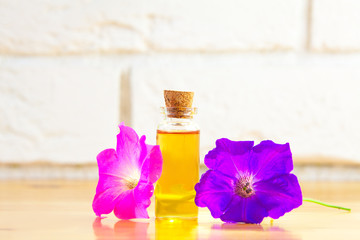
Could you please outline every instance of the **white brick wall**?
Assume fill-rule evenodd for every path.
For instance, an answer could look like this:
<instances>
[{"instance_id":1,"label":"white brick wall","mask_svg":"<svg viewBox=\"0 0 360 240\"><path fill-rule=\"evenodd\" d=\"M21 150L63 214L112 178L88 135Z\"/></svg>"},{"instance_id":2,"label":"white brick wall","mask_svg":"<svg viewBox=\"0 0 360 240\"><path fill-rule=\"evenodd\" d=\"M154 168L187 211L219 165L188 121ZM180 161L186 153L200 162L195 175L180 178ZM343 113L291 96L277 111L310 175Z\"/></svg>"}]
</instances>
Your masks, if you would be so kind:
<instances>
[{"instance_id":1,"label":"white brick wall","mask_svg":"<svg viewBox=\"0 0 360 240\"><path fill-rule=\"evenodd\" d=\"M143 52L151 50L162 51L194 51L279 50L297 49L303 45L304 23L304 1L300 0L240 0L204 1L178 0L170 2L166 0L111 0L101 1L61 0L53 1L49 0L19 1L6 0L0 3L0 53L7 54L36 55L99 53L120 53Z\"/></svg>"},{"instance_id":2,"label":"white brick wall","mask_svg":"<svg viewBox=\"0 0 360 240\"><path fill-rule=\"evenodd\" d=\"M281 50L298 49L302 46L304 38L304 22L305 2L301 0L228 0L218 1L200 0L196 1L186 0L178 0L170 2L166 0L159 0L157 1L146 1L149 3L146 8L151 15L149 38L154 49L158 50L179 52L184 50L191 51L227 51L225 52L260 50Z\"/></svg>"},{"instance_id":3,"label":"white brick wall","mask_svg":"<svg viewBox=\"0 0 360 240\"><path fill-rule=\"evenodd\" d=\"M236 139L271 139L281 142L290 141L295 157L308 157L321 156L325 159L330 158L360 162L360 152L356 149L360 139L360 96L359 92L360 64L359 19L360 5L356 0L261 0L191 1L139 0L117 1L45 0L23 1L1 0L0 8L0 163L44 161L63 163L77 163L94 162L96 154L103 149L115 146L118 122L123 121L131 124L140 134L146 133L149 142L154 143L156 125L159 118L158 108L163 105L162 90L166 88L194 90L202 132L201 147L203 155L214 146L214 141L221 136Z\"/></svg>"},{"instance_id":4,"label":"white brick wall","mask_svg":"<svg viewBox=\"0 0 360 240\"><path fill-rule=\"evenodd\" d=\"M312 35L311 42L311 46L314 51L327 52L325 51L334 52L352 52L360 50L360 2L356 0L313 0L311 35Z\"/></svg>"},{"instance_id":5,"label":"white brick wall","mask_svg":"<svg viewBox=\"0 0 360 240\"><path fill-rule=\"evenodd\" d=\"M163 105L162 88L191 90L195 91L196 104L199 108L199 119L202 131L201 145L203 154L214 147L216 138L227 137L235 140L255 140L272 139L278 142L290 142L295 156L309 156L314 155L329 156L345 160L346 159L360 160L359 152L356 146L360 141L360 129L357 123L360 122L360 70L359 66L360 56L354 57L350 56L331 59L322 56L304 57L298 57L292 54L284 55L270 54L266 56L262 55L208 56L154 57L151 62L135 67L133 71L133 122L135 127L155 139L154 123L159 115L158 106Z\"/></svg>"},{"instance_id":6,"label":"white brick wall","mask_svg":"<svg viewBox=\"0 0 360 240\"><path fill-rule=\"evenodd\" d=\"M0 162L21 162L44 161L79 163L94 161L97 153L103 149L113 146L115 142L114 134L117 130L119 112L120 68L109 64L103 64L99 59L77 58L29 58L5 57L0 59Z\"/></svg>"}]
</instances>

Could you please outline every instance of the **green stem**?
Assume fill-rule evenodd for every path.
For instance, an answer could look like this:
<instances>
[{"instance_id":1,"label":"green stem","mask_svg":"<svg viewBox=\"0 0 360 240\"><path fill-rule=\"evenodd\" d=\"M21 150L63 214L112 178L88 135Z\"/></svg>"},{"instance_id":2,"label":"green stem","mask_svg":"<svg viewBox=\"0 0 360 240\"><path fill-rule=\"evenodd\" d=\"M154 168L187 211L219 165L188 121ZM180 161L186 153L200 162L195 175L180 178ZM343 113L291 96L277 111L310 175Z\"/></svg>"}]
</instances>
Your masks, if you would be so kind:
<instances>
[{"instance_id":1,"label":"green stem","mask_svg":"<svg viewBox=\"0 0 360 240\"><path fill-rule=\"evenodd\" d=\"M351 210L350 208L347 208L339 206L332 205L316 200L309 198L303 198L303 201L311 202L314 203L328 207L340 209L348 211L352 211Z\"/></svg>"}]
</instances>

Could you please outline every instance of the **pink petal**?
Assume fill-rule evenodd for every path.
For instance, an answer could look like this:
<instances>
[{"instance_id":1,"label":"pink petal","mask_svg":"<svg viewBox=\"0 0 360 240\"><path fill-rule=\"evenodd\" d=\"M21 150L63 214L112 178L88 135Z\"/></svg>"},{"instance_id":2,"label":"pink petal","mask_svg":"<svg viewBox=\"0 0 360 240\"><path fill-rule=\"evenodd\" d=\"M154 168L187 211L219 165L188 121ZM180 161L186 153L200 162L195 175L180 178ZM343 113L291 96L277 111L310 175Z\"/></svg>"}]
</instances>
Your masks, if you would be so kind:
<instances>
[{"instance_id":1,"label":"pink petal","mask_svg":"<svg viewBox=\"0 0 360 240\"><path fill-rule=\"evenodd\" d=\"M121 219L129 219L136 218L136 212L135 214L136 204L134 196L134 190L130 190L126 192L125 192L120 195L117 203L115 207L114 212L115 216Z\"/></svg>"},{"instance_id":2,"label":"pink petal","mask_svg":"<svg viewBox=\"0 0 360 240\"><path fill-rule=\"evenodd\" d=\"M114 149L108 149L104 150L97 155L97 162L98 166L99 174L104 173L106 173L116 175L119 163L117 155Z\"/></svg>"},{"instance_id":3,"label":"pink petal","mask_svg":"<svg viewBox=\"0 0 360 240\"><path fill-rule=\"evenodd\" d=\"M150 198L153 193L153 188L152 184L145 184L140 182L135 189L129 190L122 193L116 201L115 210L114 208L114 213L117 217L121 219L144 218L149 218L146 208L150 205Z\"/></svg>"},{"instance_id":4,"label":"pink petal","mask_svg":"<svg viewBox=\"0 0 360 240\"><path fill-rule=\"evenodd\" d=\"M111 213L114 209L115 205L115 201L121 193L127 189L124 185L124 179L125 175L118 174L119 168L119 160L116 153L114 149L107 149L98 154L97 159L99 171L99 179L96 190L96 194L93 201L93 209L96 215L100 216L103 214L107 214Z\"/></svg>"},{"instance_id":5,"label":"pink petal","mask_svg":"<svg viewBox=\"0 0 360 240\"><path fill-rule=\"evenodd\" d=\"M162 156L159 145L149 145L144 143L144 147L142 147L142 157L144 157L142 164L141 171L141 181L145 181L150 183L154 183L160 178L162 171L162 165L163 161ZM146 149L146 154L143 153L145 153L144 149Z\"/></svg>"},{"instance_id":6,"label":"pink petal","mask_svg":"<svg viewBox=\"0 0 360 240\"><path fill-rule=\"evenodd\" d=\"M137 201L138 205L140 205L145 208L147 208L149 207L151 203L150 199L152 196L154 192L154 188L153 184L149 184L145 182L140 181L137 186L134 190L134 194L135 198Z\"/></svg>"},{"instance_id":7,"label":"pink petal","mask_svg":"<svg viewBox=\"0 0 360 240\"><path fill-rule=\"evenodd\" d=\"M113 210L115 205L114 200L119 196L122 191L123 185L118 177L114 175L114 169L116 169L116 163L118 162L117 155L114 149L107 149L99 153L97 157L99 172L99 179L96 190L96 194L93 201L93 210L97 216L101 216L101 214L108 214Z\"/></svg>"},{"instance_id":8,"label":"pink petal","mask_svg":"<svg viewBox=\"0 0 360 240\"><path fill-rule=\"evenodd\" d=\"M98 154L97 158L99 173L99 179L98 184L96 189L96 193L100 193L103 192L109 188L115 187L119 187L119 184L122 185L121 178L122 180L124 176L122 176L118 175L119 167L119 161L117 157L117 155L114 149L107 149Z\"/></svg>"},{"instance_id":9,"label":"pink petal","mask_svg":"<svg viewBox=\"0 0 360 240\"><path fill-rule=\"evenodd\" d=\"M109 149L102 151L97 157L99 172L99 180L96 190L96 194L93 201L93 209L96 215L107 214L114 210L115 215L119 218L123 219L140 218L149 218L146 208L150 205L150 198L153 194L154 188L152 184L159 178L162 170L162 158L159 146L154 146L145 144L145 136L142 136L140 140L134 130L121 124L120 126L120 132L117 136L117 150ZM139 181L135 189L129 190L127 185L128 181Z\"/></svg>"},{"instance_id":10,"label":"pink petal","mask_svg":"<svg viewBox=\"0 0 360 240\"><path fill-rule=\"evenodd\" d=\"M136 132L132 128L125 126L121 124L120 126L120 132L117 136L117 146L116 150L118 157L119 161L116 169L116 175L121 176L128 177L130 176L134 178L139 178L140 176L141 165L139 161L140 158L141 148L138 136Z\"/></svg>"},{"instance_id":11,"label":"pink petal","mask_svg":"<svg viewBox=\"0 0 360 240\"><path fill-rule=\"evenodd\" d=\"M118 192L116 188L109 188L102 192L96 193L93 202L92 207L94 211L97 216L101 217L102 214L107 214L111 213L114 209L115 205L115 200L119 195L122 192Z\"/></svg>"},{"instance_id":12,"label":"pink petal","mask_svg":"<svg viewBox=\"0 0 360 240\"><path fill-rule=\"evenodd\" d=\"M146 137L144 134L143 137L142 135L139 141L141 150L139 161L139 166L142 166L144 161L148 154L149 153L148 146L151 146L145 143Z\"/></svg>"}]
</instances>

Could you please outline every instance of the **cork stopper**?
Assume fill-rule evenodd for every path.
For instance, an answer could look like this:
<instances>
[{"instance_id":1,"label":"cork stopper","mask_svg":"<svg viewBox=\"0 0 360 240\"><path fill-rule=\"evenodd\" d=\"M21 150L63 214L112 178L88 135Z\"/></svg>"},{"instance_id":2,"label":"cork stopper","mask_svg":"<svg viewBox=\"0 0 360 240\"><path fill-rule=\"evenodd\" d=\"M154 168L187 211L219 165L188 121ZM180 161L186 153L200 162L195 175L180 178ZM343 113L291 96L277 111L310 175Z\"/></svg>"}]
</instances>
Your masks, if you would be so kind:
<instances>
[{"instance_id":1,"label":"cork stopper","mask_svg":"<svg viewBox=\"0 0 360 240\"><path fill-rule=\"evenodd\" d=\"M166 107L192 107L194 93L192 92L178 91L168 90L164 90L164 94L165 102Z\"/></svg>"},{"instance_id":2,"label":"cork stopper","mask_svg":"<svg viewBox=\"0 0 360 240\"><path fill-rule=\"evenodd\" d=\"M168 90L164 90L164 93L165 105L168 111L167 110L167 114L169 117L182 118L190 118L189 111L191 112L192 105L193 101L194 92L178 91Z\"/></svg>"}]
</instances>

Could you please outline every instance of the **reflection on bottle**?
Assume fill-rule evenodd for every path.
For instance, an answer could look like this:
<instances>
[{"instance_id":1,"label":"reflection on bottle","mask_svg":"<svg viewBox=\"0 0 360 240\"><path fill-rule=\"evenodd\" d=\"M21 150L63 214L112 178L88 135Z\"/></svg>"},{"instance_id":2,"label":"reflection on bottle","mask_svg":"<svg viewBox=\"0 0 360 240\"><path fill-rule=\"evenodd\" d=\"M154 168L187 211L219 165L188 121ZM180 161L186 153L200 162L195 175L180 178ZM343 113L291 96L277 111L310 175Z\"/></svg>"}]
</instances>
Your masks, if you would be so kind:
<instances>
[{"instance_id":1,"label":"reflection on bottle","mask_svg":"<svg viewBox=\"0 0 360 240\"><path fill-rule=\"evenodd\" d=\"M150 239L147 234L149 223L147 222L141 222L126 220L121 220L115 223L113 228L110 227L101 223L101 218L97 217L93 223L93 229L96 239L96 240L119 239L143 240Z\"/></svg>"},{"instance_id":2,"label":"reflection on bottle","mask_svg":"<svg viewBox=\"0 0 360 240\"><path fill-rule=\"evenodd\" d=\"M155 221L155 230L156 240L181 239L188 239L193 240L198 239L198 219L196 218L191 218L187 219L181 218L156 218Z\"/></svg>"}]
</instances>

